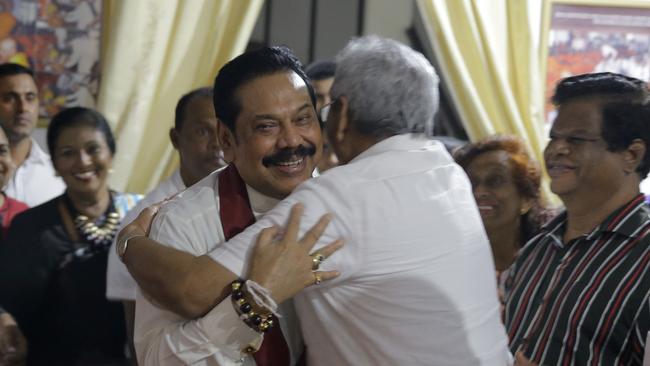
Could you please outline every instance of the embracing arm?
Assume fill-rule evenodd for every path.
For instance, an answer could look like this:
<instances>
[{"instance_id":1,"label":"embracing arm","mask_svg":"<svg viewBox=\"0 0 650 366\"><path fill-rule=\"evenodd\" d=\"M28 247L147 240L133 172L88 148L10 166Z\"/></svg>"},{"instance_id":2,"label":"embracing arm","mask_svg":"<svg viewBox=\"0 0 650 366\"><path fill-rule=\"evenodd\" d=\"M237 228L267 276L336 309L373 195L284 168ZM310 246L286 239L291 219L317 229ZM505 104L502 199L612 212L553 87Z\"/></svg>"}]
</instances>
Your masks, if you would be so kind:
<instances>
[{"instance_id":1,"label":"embracing arm","mask_svg":"<svg viewBox=\"0 0 650 366\"><path fill-rule=\"evenodd\" d=\"M136 235L142 235L129 240L127 255L123 258L127 267L144 293L160 305L186 318L196 318L207 313L230 294L229 284L238 277L229 270L206 255L196 256L161 244L144 236L149 230L151 222L159 207L153 207L144 210L137 219L123 229L119 234L118 241ZM331 219L330 215L323 215L309 231L298 241L300 219L304 209L300 203L292 206L285 233L281 239L275 240L278 229L274 227L262 230L254 250L249 278L259 283L270 291L275 301L279 304L292 297L303 288L314 283L309 253L325 230ZM318 251L327 257L342 247L342 240L337 240ZM319 272L320 279L324 281L334 278L340 274L336 271ZM252 230L260 230L256 226Z\"/></svg>"},{"instance_id":2,"label":"embracing arm","mask_svg":"<svg viewBox=\"0 0 650 366\"><path fill-rule=\"evenodd\" d=\"M252 330L241 320L232 305L230 298L222 301L205 315L194 320L188 320L154 305L139 292L137 301L136 312L135 343L140 364L166 365L181 362L190 364L208 358L214 360L223 365L237 364L246 355L241 351L261 341L261 335ZM296 240L300 209L294 213L282 240L277 240L275 228L263 230L254 249L253 262L249 278L263 284L273 293L279 296L273 296L278 303L283 301L283 297L289 297L313 282L309 252L327 224L326 217L300 241ZM197 281L197 292L203 292L205 284L200 282L195 275L205 273L200 264L191 264L193 256L183 252L177 253L163 251L163 255L157 259L172 270L185 272L186 281ZM319 250L323 255L328 256L340 247L340 241ZM165 242L182 242L188 238L171 236L167 233L163 235ZM158 283L161 287L178 273L161 271L158 275L162 276L168 280ZM129 249L129 257L144 248L149 244L144 240L144 246L137 245ZM335 271L320 273L321 279L325 281L338 275ZM167 264L166 254L180 255L181 262L174 260ZM208 297L205 301L206 306L211 307L215 297ZM151 256L143 249L141 255L149 260ZM308 259L303 262L294 260L295 258ZM154 244L154 256L158 255ZM302 262L299 266L292 262ZM282 286L282 290L277 289L277 285ZM184 264L183 259L191 260ZM271 280L279 277L281 281ZM196 304L185 305L190 308ZM143 276L152 276L150 272ZM130 234L138 234L137 230ZM158 270L153 273L154 278ZM202 308L196 312L203 312Z\"/></svg>"},{"instance_id":3,"label":"embracing arm","mask_svg":"<svg viewBox=\"0 0 650 366\"><path fill-rule=\"evenodd\" d=\"M228 285L236 279L235 275L224 267L205 256L198 256L160 244L156 241L145 236L148 232L154 216L160 206L153 206L144 210L132 223L128 225L119 233L118 243L126 238L132 237L128 242L128 249L123 257L123 261L143 292L158 304L186 318L195 318L205 314L229 294Z\"/></svg>"}]
</instances>

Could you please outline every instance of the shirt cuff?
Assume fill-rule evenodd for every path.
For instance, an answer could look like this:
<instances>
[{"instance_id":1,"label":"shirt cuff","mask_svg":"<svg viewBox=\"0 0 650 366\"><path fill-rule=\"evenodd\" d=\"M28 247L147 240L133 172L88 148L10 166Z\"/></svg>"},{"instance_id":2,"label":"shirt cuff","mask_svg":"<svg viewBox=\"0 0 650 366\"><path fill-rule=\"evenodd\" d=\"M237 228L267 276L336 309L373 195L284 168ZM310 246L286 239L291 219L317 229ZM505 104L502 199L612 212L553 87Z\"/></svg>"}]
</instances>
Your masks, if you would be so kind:
<instances>
[{"instance_id":1,"label":"shirt cuff","mask_svg":"<svg viewBox=\"0 0 650 366\"><path fill-rule=\"evenodd\" d=\"M263 335L255 331L249 327L240 319L231 302L230 295L216 306L206 315L198 320L198 322L204 333L214 345L220 348L220 352L229 358L236 360L258 350L263 340Z\"/></svg>"}]
</instances>

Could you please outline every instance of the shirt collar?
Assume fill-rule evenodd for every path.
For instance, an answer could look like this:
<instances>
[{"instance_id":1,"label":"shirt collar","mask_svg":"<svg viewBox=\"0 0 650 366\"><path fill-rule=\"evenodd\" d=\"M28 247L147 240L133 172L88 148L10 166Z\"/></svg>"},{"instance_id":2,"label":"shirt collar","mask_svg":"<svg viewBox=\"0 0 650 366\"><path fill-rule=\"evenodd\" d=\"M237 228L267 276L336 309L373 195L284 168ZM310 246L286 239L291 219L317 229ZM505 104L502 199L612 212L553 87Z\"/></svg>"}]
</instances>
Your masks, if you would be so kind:
<instances>
[{"instance_id":1,"label":"shirt collar","mask_svg":"<svg viewBox=\"0 0 650 366\"><path fill-rule=\"evenodd\" d=\"M646 223L650 218L650 209L645 202L645 198L641 193L633 199L622 206L613 212L600 224L593 229L590 233L584 237L588 240L593 240L599 236L607 232L619 234L629 237L635 237L639 234L638 229ZM564 247L563 236L566 229L567 216L566 211L564 211L541 228L541 231L544 232L546 237L556 246L562 248Z\"/></svg>"},{"instance_id":2,"label":"shirt collar","mask_svg":"<svg viewBox=\"0 0 650 366\"><path fill-rule=\"evenodd\" d=\"M378 142L354 158L349 162L354 162L365 158L383 153L389 151L399 150L403 151L414 150L419 150L429 148L435 146L444 148L440 142L428 138L422 134L402 134L398 135L392 136Z\"/></svg>"},{"instance_id":3,"label":"shirt collar","mask_svg":"<svg viewBox=\"0 0 650 366\"><path fill-rule=\"evenodd\" d=\"M278 204L280 200L264 195L246 184L247 191L252 210L256 219L270 210Z\"/></svg>"},{"instance_id":4,"label":"shirt collar","mask_svg":"<svg viewBox=\"0 0 650 366\"><path fill-rule=\"evenodd\" d=\"M50 163L50 156L42 150L36 140L32 138L31 141L31 146L30 151L26 159L27 162L31 163L42 164L46 164Z\"/></svg>"},{"instance_id":5,"label":"shirt collar","mask_svg":"<svg viewBox=\"0 0 650 366\"><path fill-rule=\"evenodd\" d=\"M552 242L553 245L560 248L564 247L563 239L563 235L565 231L567 218L566 211L564 211L558 215L543 226L540 230L545 233L545 237Z\"/></svg>"},{"instance_id":6,"label":"shirt collar","mask_svg":"<svg viewBox=\"0 0 650 366\"><path fill-rule=\"evenodd\" d=\"M646 223L649 219L650 210L645 202L645 198L642 193L637 196L625 204L611 214L588 235L588 239L592 239L596 236L606 232L610 232L620 234L629 237L635 237L639 234L638 229Z\"/></svg>"}]
</instances>

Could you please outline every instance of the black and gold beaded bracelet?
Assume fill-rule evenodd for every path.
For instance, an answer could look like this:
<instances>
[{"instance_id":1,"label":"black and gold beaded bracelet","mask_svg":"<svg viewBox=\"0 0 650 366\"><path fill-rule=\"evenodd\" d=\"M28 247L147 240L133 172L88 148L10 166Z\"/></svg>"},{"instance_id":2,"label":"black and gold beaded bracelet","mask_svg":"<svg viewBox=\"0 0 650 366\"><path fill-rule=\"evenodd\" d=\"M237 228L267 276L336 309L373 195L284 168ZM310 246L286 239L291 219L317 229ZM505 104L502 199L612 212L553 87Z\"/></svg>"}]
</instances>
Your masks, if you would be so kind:
<instances>
[{"instance_id":1,"label":"black and gold beaded bracelet","mask_svg":"<svg viewBox=\"0 0 650 366\"><path fill-rule=\"evenodd\" d=\"M254 330L260 333L263 333L269 330L274 324L272 314L265 315L256 313L247 298L247 294L244 288L245 280L241 279L237 279L231 283L231 301L236 311L245 324Z\"/></svg>"}]
</instances>

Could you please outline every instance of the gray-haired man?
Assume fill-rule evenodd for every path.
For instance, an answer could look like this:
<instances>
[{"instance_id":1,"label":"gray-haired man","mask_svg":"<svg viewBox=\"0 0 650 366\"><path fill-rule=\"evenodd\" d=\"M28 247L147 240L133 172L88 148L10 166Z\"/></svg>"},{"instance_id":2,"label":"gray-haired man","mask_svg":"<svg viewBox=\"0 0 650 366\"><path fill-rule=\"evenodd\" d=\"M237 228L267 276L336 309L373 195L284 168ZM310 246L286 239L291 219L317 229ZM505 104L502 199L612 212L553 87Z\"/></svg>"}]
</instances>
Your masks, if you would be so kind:
<instances>
[{"instance_id":1,"label":"gray-haired man","mask_svg":"<svg viewBox=\"0 0 650 366\"><path fill-rule=\"evenodd\" d=\"M186 313L204 314L237 277L248 277L269 290L272 298L279 303L294 295L296 290L292 269L318 263L314 256L294 256L301 246L268 242L274 232L264 231L250 266L249 261L258 233L266 227L284 225L295 203L303 203L301 233L318 221L323 214L330 212L335 216L316 244L317 249L339 238L346 239L345 247L325 260L320 269L339 269L341 276L319 286L313 286L297 294L294 299L307 349L307 364L314 365L504 365L509 362L506 337L501 321L489 245L466 177L441 145L428 139L438 105L438 79L433 68L422 55L397 42L372 36L353 40L338 54L336 79L331 91L333 103L327 121L327 134L343 165L302 184L262 218L243 232L209 254L213 260L165 250L143 238L134 239L125 260L138 279L137 267L155 268L173 272L182 290L175 294L160 288L168 285L161 272L159 281L148 273L140 283L150 295L168 305L181 301L187 304ZM187 291L207 294L193 303L182 300ZM295 236L297 209L291 217L287 232L290 239ZM317 272L311 282L320 284ZM128 229L131 234L139 229L136 225Z\"/></svg>"}]
</instances>

